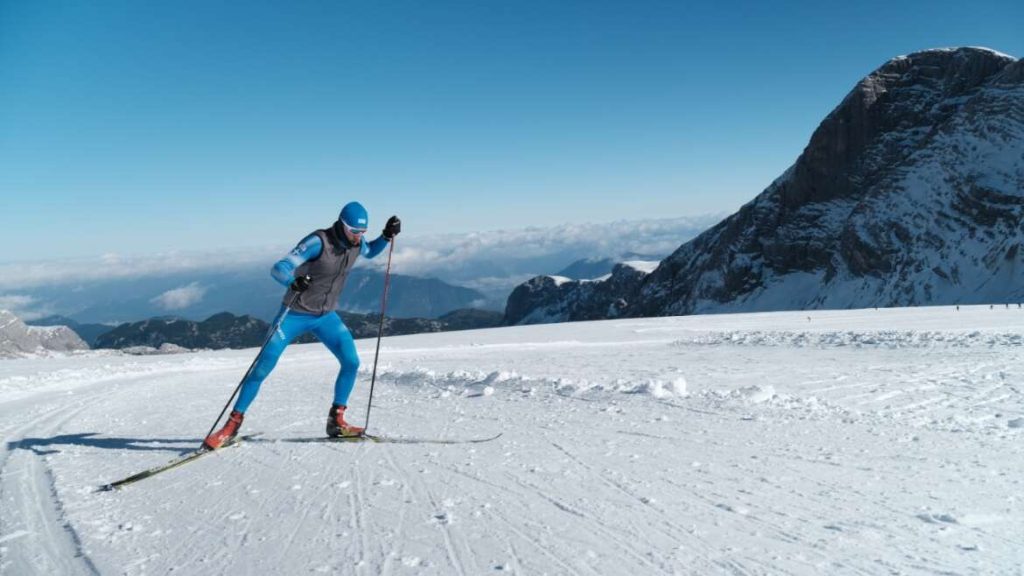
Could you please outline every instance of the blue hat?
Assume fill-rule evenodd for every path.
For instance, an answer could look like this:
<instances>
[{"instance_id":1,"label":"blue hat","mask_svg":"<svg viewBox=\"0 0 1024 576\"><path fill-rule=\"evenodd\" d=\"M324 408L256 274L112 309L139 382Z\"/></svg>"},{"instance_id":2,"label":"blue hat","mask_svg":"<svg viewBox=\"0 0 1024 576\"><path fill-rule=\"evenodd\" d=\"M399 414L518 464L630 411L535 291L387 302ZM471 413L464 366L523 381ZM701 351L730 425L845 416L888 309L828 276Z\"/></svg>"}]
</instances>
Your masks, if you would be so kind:
<instances>
[{"instance_id":1,"label":"blue hat","mask_svg":"<svg viewBox=\"0 0 1024 576\"><path fill-rule=\"evenodd\" d=\"M368 214L365 208L359 202L350 202L344 206L339 216L339 220L346 224L349 228L364 229L368 228Z\"/></svg>"}]
</instances>

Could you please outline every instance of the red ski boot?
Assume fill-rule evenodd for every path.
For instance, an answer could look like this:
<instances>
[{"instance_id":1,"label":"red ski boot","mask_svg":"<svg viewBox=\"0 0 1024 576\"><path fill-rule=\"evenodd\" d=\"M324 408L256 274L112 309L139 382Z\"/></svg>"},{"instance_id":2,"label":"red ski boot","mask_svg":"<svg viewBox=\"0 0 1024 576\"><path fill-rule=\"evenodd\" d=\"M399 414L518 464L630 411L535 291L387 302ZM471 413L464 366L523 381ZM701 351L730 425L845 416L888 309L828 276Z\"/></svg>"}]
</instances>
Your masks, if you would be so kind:
<instances>
[{"instance_id":1,"label":"red ski boot","mask_svg":"<svg viewBox=\"0 0 1024 576\"><path fill-rule=\"evenodd\" d=\"M344 416L347 406L334 404L330 409L326 429L326 433L328 437L347 437L360 436L364 433L364 428L351 425L345 421Z\"/></svg>"},{"instance_id":2,"label":"red ski boot","mask_svg":"<svg viewBox=\"0 0 1024 576\"><path fill-rule=\"evenodd\" d=\"M244 418L244 414L236 411L232 411L229 416L227 422L222 429L213 433L205 439L203 445L206 449L213 450L217 449L221 447L236 436Z\"/></svg>"}]
</instances>

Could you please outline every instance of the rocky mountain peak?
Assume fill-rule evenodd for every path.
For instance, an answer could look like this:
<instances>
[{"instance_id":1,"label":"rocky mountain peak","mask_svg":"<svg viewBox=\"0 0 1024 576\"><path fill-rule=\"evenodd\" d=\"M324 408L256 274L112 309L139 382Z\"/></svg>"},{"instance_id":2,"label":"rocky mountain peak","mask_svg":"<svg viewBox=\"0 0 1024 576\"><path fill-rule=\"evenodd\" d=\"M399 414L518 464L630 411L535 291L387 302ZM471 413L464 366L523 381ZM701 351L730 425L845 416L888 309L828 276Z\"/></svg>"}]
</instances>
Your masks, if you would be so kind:
<instances>
[{"instance_id":1,"label":"rocky mountain peak","mask_svg":"<svg viewBox=\"0 0 1024 576\"><path fill-rule=\"evenodd\" d=\"M790 184L780 191L784 206L788 207L858 195L864 192L863 182L851 176L892 165L903 154L923 144L934 129L955 113L963 98L1017 61L985 48L961 48L922 51L892 59L860 81L835 110L826 117L812 135L809 143L795 165ZM898 139L887 136L897 133L902 136Z\"/></svg>"},{"instance_id":2,"label":"rocky mountain peak","mask_svg":"<svg viewBox=\"0 0 1024 576\"><path fill-rule=\"evenodd\" d=\"M789 169L739 211L676 250L655 271L621 294L614 315L647 316L715 312L1021 301L1024 297L1024 225L1024 63L984 47L925 50L890 60L859 82L813 133L806 148ZM598 310L602 306L588 304L598 293L606 304L609 292L588 285L562 297L579 309ZM560 303L541 298L549 311L559 309ZM517 317L530 317L531 311L519 308ZM619 282L614 272L608 282Z\"/></svg>"}]
</instances>

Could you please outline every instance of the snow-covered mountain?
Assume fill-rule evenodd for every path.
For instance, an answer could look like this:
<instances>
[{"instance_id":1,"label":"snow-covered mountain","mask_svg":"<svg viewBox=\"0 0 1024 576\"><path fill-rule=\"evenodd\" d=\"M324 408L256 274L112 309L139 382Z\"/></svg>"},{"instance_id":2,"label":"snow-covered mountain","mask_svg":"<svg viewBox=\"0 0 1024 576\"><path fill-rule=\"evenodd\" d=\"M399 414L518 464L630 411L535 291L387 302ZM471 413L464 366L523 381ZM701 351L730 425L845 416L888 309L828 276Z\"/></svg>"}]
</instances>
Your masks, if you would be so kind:
<instances>
[{"instance_id":1,"label":"snow-covered mountain","mask_svg":"<svg viewBox=\"0 0 1024 576\"><path fill-rule=\"evenodd\" d=\"M8 358L29 355L44 355L50 352L64 352L89 349L89 345L72 330L64 326L43 327L39 326L28 326L12 313L5 310L0 310L0 358Z\"/></svg>"},{"instance_id":2,"label":"snow-covered mountain","mask_svg":"<svg viewBox=\"0 0 1024 576\"><path fill-rule=\"evenodd\" d=\"M565 310L611 310L611 315L647 316L721 312L1021 301L1024 297L1024 61L979 47L923 51L891 60L859 82L838 107L825 118L794 165L744 208L673 252L653 273L636 283L631 270L620 270L609 279L625 287L621 292L602 291L583 284L563 295ZM569 314L560 320L583 319Z\"/></svg>"}]
</instances>

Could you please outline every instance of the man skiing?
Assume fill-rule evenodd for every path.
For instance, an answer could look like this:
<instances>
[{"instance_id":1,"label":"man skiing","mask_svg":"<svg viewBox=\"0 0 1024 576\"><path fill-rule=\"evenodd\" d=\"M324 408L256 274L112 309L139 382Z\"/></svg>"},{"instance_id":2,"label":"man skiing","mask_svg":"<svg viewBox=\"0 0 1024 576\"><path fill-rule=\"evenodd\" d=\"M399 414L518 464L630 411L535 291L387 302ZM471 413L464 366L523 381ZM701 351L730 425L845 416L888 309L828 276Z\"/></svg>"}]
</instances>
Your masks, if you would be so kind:
<instances>
[{"instance_id":1,"label":"man skiing","mask_svg":"<svg viewBox=\"0 0 1024 576\"><path fill-rule=\"evenodd\" d=\"M237 435L247 409L256 396L263 381L273 369L284 350L293 339L306 332L312 332L339 360L341 367L335 383L333 403L329 411L326 432L329 437L361 435L364 429L347 423L344 418L349 396L354 386L359 363L353 336L336 312L339 298L350 270L360 255L371 259L380 254L400 231L402 224L396 215L388 219L381 236L369 242L364 238L368 225L368 213L359 202L350 202L344 206L337 221L329 228L317 230L303 239L286 257L276 263L271 271L274 279L288 288L275 324L277 328L267 341L248 376L241 385L241 391L225 426L204 439L204 447L211 449L219 448Z\"/></svg>"}]
</instances>

